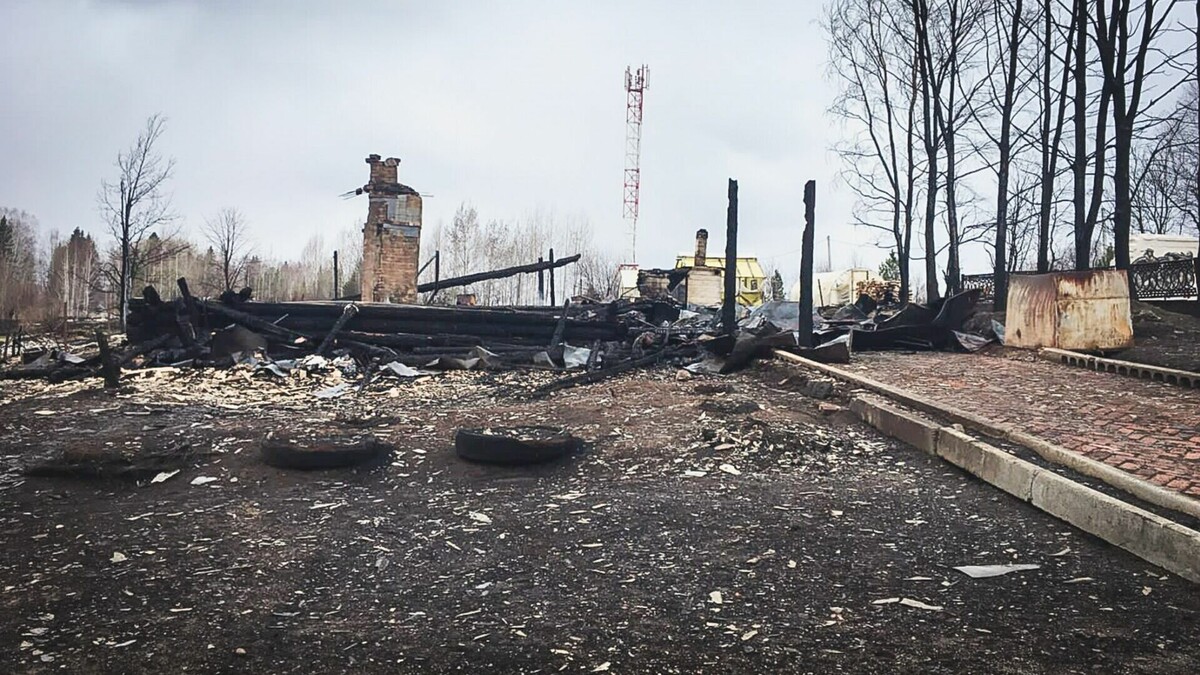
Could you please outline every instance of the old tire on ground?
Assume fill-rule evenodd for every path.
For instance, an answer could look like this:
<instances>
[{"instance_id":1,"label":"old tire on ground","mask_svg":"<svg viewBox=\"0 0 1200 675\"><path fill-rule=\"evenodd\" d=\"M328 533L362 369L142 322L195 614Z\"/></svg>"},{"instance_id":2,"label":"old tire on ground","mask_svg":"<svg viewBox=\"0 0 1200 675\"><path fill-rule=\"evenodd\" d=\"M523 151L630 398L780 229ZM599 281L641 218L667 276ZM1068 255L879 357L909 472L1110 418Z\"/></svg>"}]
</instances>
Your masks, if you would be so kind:
<instances>
[{"instance_id":1,"label":"old tire on ground","mask_svg":"<svg viewBox=\"0 0 1200 675\"><path fill-rule=\"evenodd\" d=\"M315 439L302 445L290 440L278 439L264 439L260 445L261 458L268 465L279 468L314 470L340 468L360 465L384 459L393 451L393 447L374 438L360 438L338 439Z\"/></svg>"},{"instance_id":2,"label":"old tire on ground","mask_svg":"<svg viewBox=\"0 0 1200 675\"><path fill-rule=\"evenodd\" d=\"M580 447L581 441L561 428L541 426L520 426L516 427L499 427L487 429L460 429L455 436L456 453L462 458L473 462L508 465L524 465L548 462L569 455Z\"/></svg>"}]
</instances>

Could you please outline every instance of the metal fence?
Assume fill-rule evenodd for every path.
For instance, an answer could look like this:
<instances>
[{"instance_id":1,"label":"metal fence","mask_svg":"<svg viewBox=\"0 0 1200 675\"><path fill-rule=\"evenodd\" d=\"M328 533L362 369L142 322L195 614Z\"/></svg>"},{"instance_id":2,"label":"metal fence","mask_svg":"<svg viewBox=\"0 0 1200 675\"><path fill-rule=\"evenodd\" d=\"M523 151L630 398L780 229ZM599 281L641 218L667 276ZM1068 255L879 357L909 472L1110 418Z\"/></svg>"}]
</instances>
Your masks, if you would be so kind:
<instances>
[{"instance_id":1,"label":"metal fence","mask_svg":"<svg viewBox=\"0 0 1200 675\"><path fill-rule=\"evenodd\" d=\"M1191 258L1130 264L1129 273L1133 295L1140 300L1190 299L1200 297L1200 259ZM994 274L961 275L961 286L963 290L981 289L981 299L990 300L994 298ZM1020 271L1012 274L1036 274L1036 272Z\"/></svg>"},{"instance_id":2,"label":"metal fence","mask_svg":"<svg viewBox=\"0 0 1200 675\"><path fill-rule=\"evenodd\" d=\"M993 273L988 273L984 274L961 275L961 291L977 289L981 290L980 300L990 300L994 299L994 282L995 278ZM1037 274L1037 272L1029 271L1018 271L1010 274L1020 275Z\"/></svg>"},{"instance_id":3,"label":"metal fence","mask_svg":"<svg viewBox=\"0 0 1200 675\"><path fill-rule=\"evenodd\" d=\"M1200 258L1180 259L1131 264L1129 270L1132 288L1137 298L1141 300L1197 298L1199 288L1197 282L1200 272Z\"/></svg>"}]
</instances>

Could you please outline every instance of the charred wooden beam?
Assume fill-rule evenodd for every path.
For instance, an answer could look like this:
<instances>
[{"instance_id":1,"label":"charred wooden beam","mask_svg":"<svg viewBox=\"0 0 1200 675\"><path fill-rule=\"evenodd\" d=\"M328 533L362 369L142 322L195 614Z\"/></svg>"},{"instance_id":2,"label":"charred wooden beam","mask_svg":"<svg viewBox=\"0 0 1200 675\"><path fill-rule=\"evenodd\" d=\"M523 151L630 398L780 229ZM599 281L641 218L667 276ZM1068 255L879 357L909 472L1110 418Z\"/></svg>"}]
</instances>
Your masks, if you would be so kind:
<instances>
[{"instance_id":1,"label":"charred wooden beam","mask_svg":"<svg viewBox=\"0 0 1200 675\"><path fill-rule=\"evenodd\" d=\"M191 325L193 328L200 325L200 319L197 302L190 291L186 278L181 277L176 281L187 310Z\"/></svg>"},{"instance_id":2,"label":"charred wooden beam","mask_svg":"<svg viewBox=\"0 0 1200 675\"><path fill-rule=\"evenodd\" d=\"M107 389L117 389L119 386L120 372L120 364L113 355L111 351L107 336L101 331L97 330L95 334L99 349L100 355L100 373L104 381L104 387Z\"/></svg>"},{"instance_id":3,"label":"charred wooden beam","mask_svg":"<svg viewBox=\"0 0 1200 675\"><path fill-rule=\"evenodd\" d=\"M462 276L438 280L417 285L418 292L429 292L452 287L463 286L482 281L504 278L524 273L534 273L563 266L577 262L581 257L580 253L573 256L553 261L545 261Z\"/></svg>"},{"instance_id":4,"label":"charred wooden beam","mask_svg":"<svg viewBox=\"0 0 1200 675\"><path fill-rule=\"evenodd\" d=\"M203 303L207 310L224 317L228 320L264 334L286 341L293 342L299 340L309 341L310 337L297 331L288 329L242 311L236 310L211 301L207 301Z\"/></svg>"},{"instance_id":5,"label":"charred wooden beam","mask_svg":"<svg viewBox=\"0 0 1200 675\"><path fill-rule=\"evenodd\" d=\"M680 355L684 350L683 346L670 346L651 354L636 358L627 359L604 369L577 374L548 383L534 390L530 395L536 398L545 396L556 391L584 384L599 382L634 369L651 365L658 363L665 359Z\"/></svg>"},{"instance_id":6,"label":"charred wooden beam","mask_svg":"<svg viewBox=\"0 0 1200 675\"><path fill-rule=\"evenodd\" d=\"M358 313L358 307L352 303L345 306L342 314L337 320L330 331L322 341L316 352L317 355L324 355L338 334L344 327L348 321Z\"/></svg>"}]
</instances>

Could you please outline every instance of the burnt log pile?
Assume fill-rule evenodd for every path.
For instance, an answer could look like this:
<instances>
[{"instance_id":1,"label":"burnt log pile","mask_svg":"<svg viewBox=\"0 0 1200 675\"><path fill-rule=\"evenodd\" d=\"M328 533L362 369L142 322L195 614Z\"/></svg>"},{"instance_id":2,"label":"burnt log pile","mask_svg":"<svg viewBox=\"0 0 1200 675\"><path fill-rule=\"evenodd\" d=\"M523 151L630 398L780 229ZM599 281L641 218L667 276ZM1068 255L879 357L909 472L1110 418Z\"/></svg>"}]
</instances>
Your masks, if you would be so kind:
<instances>
[{"instance_id":1,"label":"burnt log pile","mask_svg":"<svg viewBox=\"0 0 1200 675\"><path fill-rule=\"evenodd\" d=\"M700 329L670 328L679 318L679 308L663 302L642 301L596 302L580 299L557 306L494 307L406 305L336 301L290 302L254 302L251 291L227 292L217 299L193 297L184 279L179 280L181 297L166 302L153 287L147 287L140 298L131 298L126 323L127 353L137 353L139 366L226 366L251 360L257 363L285 362L307 357L352 358L366 372L403 369L502 369L519 368L577 370L592 374L582 381L595 381L636 367L661 362L683 363L697 354ZM71 375L99 374L99 364L128 365L130 360L117 355L91 361Z\"/></svg>"},{"instance_id":2,"label":"burnt log pile","mask_svg":"<svg viewBox=\"0 0 1200 675\"><path fill-rule=\"evenodd\" d=\"M197 336L238 325L264 336L273 349L311 351L328 339L333 347L373 353L377 350L363 349L361 345L397 351L466 351L475 346L490 346L500 350L544 349L549 345L561 320L564 339L569 342L624 341L629 329L611 304L543 311L504 308L444 307L327 301L275 303L251 302L229 304L214 300L196 299L196 319L191 318L184 299L154 304L132 298L126 333L131 343L140 343L162 335L172 335L185 342L189 331L180 327L187 324Z\"/></svg>"}]
</instances>

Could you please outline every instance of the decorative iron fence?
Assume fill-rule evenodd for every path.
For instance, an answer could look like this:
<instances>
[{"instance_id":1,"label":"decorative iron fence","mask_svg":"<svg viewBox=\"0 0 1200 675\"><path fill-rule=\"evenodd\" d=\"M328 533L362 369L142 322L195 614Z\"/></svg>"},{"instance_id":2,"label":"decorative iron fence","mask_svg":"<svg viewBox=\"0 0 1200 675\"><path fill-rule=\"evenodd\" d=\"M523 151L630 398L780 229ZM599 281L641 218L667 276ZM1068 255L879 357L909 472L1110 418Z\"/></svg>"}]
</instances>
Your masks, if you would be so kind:
<instances>
[{"instance_id":1,"label":"decorative iron fence","mask_svg":"<svg viewBox=\"0 0 1200 675\"><path fill-rule=\"evenodd\" d=\"M1188 299L1200 297L1200 262L1195 258L1183 258L1131 264L1129 269L1132 291L1135 297L1140 300ZM994 299L994 274L984 274L962 275L961 280L962 290L981 289L981 300ZM1020 271L1012 274L1036 274L1036 272Z\"/></svg>"},{"instance_id":2,"label":"decorative iron fence","mask_svg":"<svg viewBox=\"0 0 1200 675\"><path fill-rule=\"evenodd\" d=\"M1131 264L1129 270L1132 288L1137 298L1141 300L1195 298L1198 294L1198 278L1200 261L1194 258L1180 259Z\"/></svg>"},{"instance_id":3,"label":"decorative iron fence","mask_svg":"<svg viewBox=\"0 0 1200 675\"><path fill-rule=\"evenodd\" d=\"M989 301L994 299L994 274L990 273L982 274L962 275L960 283L962 291L977 289L981 290L981 295L979 299ZM1038 272L1028 271L1018 271L1011 273L1019 275L1036 274Z\"/></svg>"}]
</instances>

